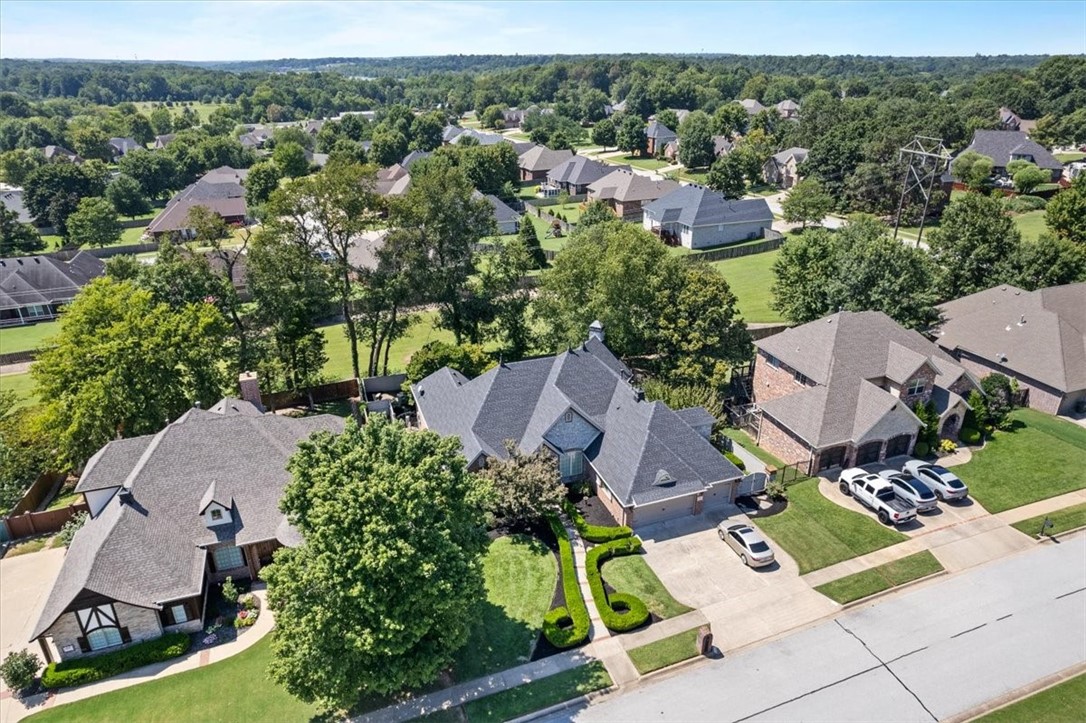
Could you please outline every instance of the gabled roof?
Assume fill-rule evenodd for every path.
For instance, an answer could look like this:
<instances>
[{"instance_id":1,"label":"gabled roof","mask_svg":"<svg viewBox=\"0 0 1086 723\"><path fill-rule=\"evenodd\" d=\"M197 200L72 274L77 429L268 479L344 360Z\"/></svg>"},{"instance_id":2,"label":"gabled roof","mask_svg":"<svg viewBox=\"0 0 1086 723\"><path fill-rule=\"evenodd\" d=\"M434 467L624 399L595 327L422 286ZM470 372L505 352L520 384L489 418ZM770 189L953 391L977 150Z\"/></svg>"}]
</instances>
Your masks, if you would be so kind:
<instances>
[{"instance_id":1,"label":"gabled roof","mask_svg":"<svg viewBox=\"0 0 1086 723\"><path fill-rule=\"evenodd\" d=\"M752 99L743 99L737 102L742 105L749 115L753 116L762 111L765 110L765 106L756 100Z\"/></svg>"},{"instance_id":2,"label":"gabled roof","mask_svg":"<svg viewBox=\"0 0 1086 723\"><path fill-rule=\"evenodd\" d=\"M147 229L148 234L177 231L188 228L187 214L195 206L204 206L214 211L224 218L235 218L248 216L244 189L241 184L247 176L248 171L244 169L235 169L224 166L210 171L197 181L184 189L172 198L164 209L152 220Z\"/></svg>"},{"instance_id":3,"label":"gabled roof","mask_svg":"<svg viewBox=\"0 0 1086 723\"><path fill-rule=\"evenodd\" d=\"M950 351L961 350L1001 365L1016 373L1036 380L1065 393L1086 389L1086 283L1077 283L1029 292L1007 285L992 288L939 306L943 320L935 340L939 346Z\"/></svg>"},{"instance_id":4,"label":"gabled roof","mask_svg":"<svg viewBox=\"0 0 1086 723\"><path fill-rule=\"evenodd\" d=\"M574 155L549 171L547 175L547 181L553 184L564 183L574 185L587 185L602 178L616 169L616 166L578 155Z\"/></svg>"},{"instance_id":5,"label":"gabled roof","mask_svg":"<svg viewBox=\"0 0 1086 723\"><path fill-rule=\"evenodd\" d=\"M665 143L677 138L677 134L666 126L654 120L648 123L645 129L645 133L648 138L656 139L658 143Z\"/></svg>"},{"instance_id":6,"label":"gabled roof","mask_svg":"<svg viewBox=\"0 0 1086 723\"><path fill-rule=\"evenodd\" d=\"M518 166L523 170L532 172L549 171L573 157L573 152L567 149L553 150L544 146L537 146L522 154L518 160Z\"/></svg>"},{"instance_id":7,"label":"gabled roof","mask_svg":"<svg viewBox=\"0 0 1086 723\"><path fill-rule=\"evenodd\" d=\"M83 160L79 155L68 149L62 146L56 145L47 145L42 148L43 154L47 160L52 160L55 158L66 158L80 164Z\"/></svg>"},{"instance_id":8,"label":"gabled roof","mask_svg":"<svg viewBox=\"0 0 1086 723\"><path fill-rule=\"evenodd\" d=\"M403 195L407 190L410 184L410 175L406 168L399 164L393 164L392 166L378 170L376 176L375 190L379 195L390 196Z\"/></svg>"},{"instance_id":9,"label":"gabled roof","mask_svg":"<svg viewBox=\"0 0 1086 723\"><path fill-rule=\"evenodd\" d=\"M426 426L442 434L455 434L461 439L464 457L472 462L481 456L505 458L504 440L512 439L527 453L545 444L544 435L570 409L600 432L585 453L593 467L626 506L698 491L713 483L738 478L742 474L685 421L661 402L647 402L629 382L630 372L601 342L592 338L579 347L555 356L501 364L471 381L453 369L444 368L423 379L411 388ZM654 485L659 472L665 469L677 485L663 488Z\"/></svg>"},{"instance_id":10,"label":"gabled roof","mask_svg":"<svg viewBox=\"0 0 1086 723\"><path fill-rule=\"evenodd\" d=\"M1012 155L1029 155L1038 167L1050 170L1060 170L1064 166L1044 147L1034 141L1030 140L1025 132L1013 130L976 130L972 141L966 150L976 152L991 158L995 167L1004 168L1010 163Z\"/></svg>"},{"instance_id":11,"label":"gabled roof","mask_svg":"<svg viewBox=\"0 0 1086 723\"><path fill-rule=\"evenodd\" d=\"M16 214L19 223L33 223L33 218L25 206L23 198L24 192L22 189L6 189L0 192L0 201L7 210Z\"/></svg>"},{"instance_id":12,"label":"gabled roof","mask_svg":"<svg viewBox=\"0 0 1086 723\"><path fill-rule=\"evenodd\" d=\"M495 224L499 225L510 222L515 222L520 220L520 215L499 198L491 194L483 194L476 189L472 194L472 198L476 200L483 199L490 204L494 211L494 217Z\"/></svg>"},{"instance_id":13,"label":"gabled roof","mask_svg":"<svg viewBox=\"0 0 1086 723\"><path fill-rule=\"evenodd\" d=\"M714 155L718 157L730 153L735 146L727 136L718 135L712 137L714 148Z\"/></svg>"},{"instance_id":14,"label":"gabled roof","mask_svg":"<svg viewBox=\"0 0 1086 723\"><path fill-rule=\"evenodd\" d=\"M462 129L449 141L452 143L459 143L465 138L470 137L476 139L479 145L492 145L506 141L506 137L500 134L480 131L468 128L469 129Z\"/></svg>"},{"instance_id":15,"label":"gabled roof","mask_svg":"<svg viewBox=\"0 0 1086 723\"><path fill-rule=\"evenodd\" d=\"M210 498L226 505L233 499L233 524L222 526L235 535L236 545L287 537L284 515L278 509L279 498L290 477L285 464L300 442L316 431L340 432L344 420L328 415L297 419L275 415L224 414L194 409L155 435L111 442L92 458L77 489L126 487L127 496L116 495L75 536L32 635L36 638L49 628L79 594L88 591L137 606L158 609L167 601L198 594L202 588L206 552L200 545L219 540L220 534L209 531L198 512Z\"/></svg>"},{"instance_id":16,"label":"gabled roof","mask_svg":"<svg viewBox=\"0 0 1086 723\"><path fill-rule=\"evenodd\" d=\"M785 99L776 104L776 109L781 112L791 112L798 111L800 107L798 103L790 99Z\"/></svg>"},{"instance_id":17,"label":"gabled roof","mask_svg":"<svg viewBox=\"0 0 1086 723\"><path fill-rule=\"evenodd\" d=\"M443 129L442 138L443 142L449 143L458 135L464 131L464 129L458 126L448 125Z\"/></svg>"},{"instance_id":18,"label":"gabled roof","mask_svg":"<svg viewBox=\"0 0 1086 723\"><path fill-rule=\"evenodd\" d=\"M122 137L109 138L108 143L117 155L123 155L134 150L142 149L145 147L132 138Z\"/></svg>"},{"instance_id":19,"label":"gabled roof","mask_svg":"<svg viewBox=\"0 0 1086 723\"><path fill-rule=\"evenodd\" d=\"M103 262L86 251L81 251L67 262L50 255L16 257L0 259L0 309L9 309L38 304L53 304L71 300L83 286L93 279L104 274L105 267Z\"/></svg>"},{"instance_id":20,"label":"gabled roof","mask_svg":"<svg viewBox=\"0 0 1086 723\"><path fill-rule=\"evenodd\" d=\"M676 182L668 180L657 181L629 170L617 169L589 185L589 196L594 199L613 200L620 202L643 201L650 201L659 198L676 189L681 185Z\"/></svg>"},{"instance_id":21,"label":"gabled roof","mask_svg":"<svg viewBox=\"0 0 1086 723\"><path fill-rule=\"evenodd\" d=\"M789 160L794 158L797 164L803 163L807 158L809 152L808 149L797 147L792 147L775 154L771 158L779 165L787 164Z\"/></svg>"},{"instance_id":22,"label":"gabled roof","mask_svg":"<svg viewBox=\"0 0 1086 723\"><path fill-rule=\"evenodd\" d=\"M399 165L408 170L408 172L417 161L430 157L432 152L415 150L408 153L402 160Z\"/></svg>"},{"instance_id":23,"label":"gabled roof","mask_svg":"<svg viewBox=\"0 0 1086 723\"><path fill-rule=\"evenodd\" d=\"M727 199L720 193L695 183L680 187L643 207L645 216L661 223L677 223L690 227L700 227L761 221L772 224L773 214L764 198L748 199Z\"/></svg>"}]
</instances>

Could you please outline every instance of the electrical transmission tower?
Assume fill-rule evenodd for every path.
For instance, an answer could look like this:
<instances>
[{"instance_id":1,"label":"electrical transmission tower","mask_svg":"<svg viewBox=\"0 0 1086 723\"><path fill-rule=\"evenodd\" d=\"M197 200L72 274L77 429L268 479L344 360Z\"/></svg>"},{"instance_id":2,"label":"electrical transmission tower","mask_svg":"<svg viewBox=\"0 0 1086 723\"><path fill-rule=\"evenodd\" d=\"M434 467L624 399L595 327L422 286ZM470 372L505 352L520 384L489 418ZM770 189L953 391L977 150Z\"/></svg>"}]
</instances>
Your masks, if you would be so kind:
<instances>
[{"instance_id":1,"label":"electrical transmission tower","mask_svg":"<svg viewBox=\"0 0 1086 723\"><path fill-rule=\"evenodd\" d=\"M915 136L913 140L899 150L899 161L908 163L903 181L902 190L895 219L894 237L896 240L901 222L901 218L907 197L919 189L924 201L919 226L916 245L919 246L935 183L949 165L950 156L941 139L922 136Z\"/></svg>"}]
</instances>

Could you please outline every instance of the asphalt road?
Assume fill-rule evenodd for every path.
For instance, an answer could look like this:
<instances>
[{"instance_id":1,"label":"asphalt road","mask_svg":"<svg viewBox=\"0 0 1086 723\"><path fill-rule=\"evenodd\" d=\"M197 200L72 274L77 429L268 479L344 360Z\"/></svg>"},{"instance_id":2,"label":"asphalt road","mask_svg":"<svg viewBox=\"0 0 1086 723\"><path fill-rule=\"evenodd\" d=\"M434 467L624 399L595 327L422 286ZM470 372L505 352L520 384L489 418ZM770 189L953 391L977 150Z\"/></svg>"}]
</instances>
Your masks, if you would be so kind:
<instances>
[{"instance_id":1,"label":"asphalt road","mask_svg":"<svg viewBox=\"0 0 1086 723\"><path fill-rule=\"evenodd\" d=\"M1086 535L1080 535L901 594L753 649L605 699L592 706L569 710L547 720L615 721L934 721L956 715L1086 660Z\"/></svg>"}]
</instances>

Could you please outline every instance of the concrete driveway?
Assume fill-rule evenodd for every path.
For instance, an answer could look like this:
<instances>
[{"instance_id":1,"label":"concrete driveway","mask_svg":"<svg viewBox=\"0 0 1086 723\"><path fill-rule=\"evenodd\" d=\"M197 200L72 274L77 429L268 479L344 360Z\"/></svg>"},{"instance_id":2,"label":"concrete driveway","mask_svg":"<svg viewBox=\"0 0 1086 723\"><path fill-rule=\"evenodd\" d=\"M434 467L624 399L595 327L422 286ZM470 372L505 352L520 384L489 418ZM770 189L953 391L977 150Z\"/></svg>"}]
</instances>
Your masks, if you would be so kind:
<instances>
[{"instance_id":1,"label":"concrete driveway","mask_svg":"<svg viewBox=\"0 0 1086 723\"><path fill-rule=\"evenodd\" d=\"M975 500L968 498L962 501L949 502L939 501L936 511L917 514L915 520L895 528L909 537L914 537L942 529L955 526L984 517L988 517L989 513ZM819 490L824 497L844 508L864 515L877 522L877 518L874 512L864 506L853 497L844 495L840 490L837 482L826 478L820 478Z\"/></svg>"},{"instance_id":2,"label":"concrete driveway","mask_svg":"<svg viewBox=\"0 0 1086 723\"><path fill-rule=\"evenodd\" d=\"M66 549L47 549L33 553L0 559L0 660L12 651L24 648L41 655L39 645L29 643L29 639L45 599L51 589L63 562Z\"/></svg>"}]
</instances>

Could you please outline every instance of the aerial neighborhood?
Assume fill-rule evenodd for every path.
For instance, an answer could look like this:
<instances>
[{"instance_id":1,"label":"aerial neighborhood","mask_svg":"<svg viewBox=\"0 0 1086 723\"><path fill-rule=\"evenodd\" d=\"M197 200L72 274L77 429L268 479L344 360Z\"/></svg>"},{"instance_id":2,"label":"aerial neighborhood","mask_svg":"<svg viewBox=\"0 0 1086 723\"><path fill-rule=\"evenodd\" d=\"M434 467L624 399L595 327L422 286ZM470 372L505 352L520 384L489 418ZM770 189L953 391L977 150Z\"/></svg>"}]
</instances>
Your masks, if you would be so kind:
<instances>
[{"instance_id":1,"label":"aerial neighborhood","mask_svg":"<svg viewBox=\"0 0 1086 723\"><path fill-rule=\"evenodd\" d=\"M421 55L417 57L174 63L4 60L0 83L0 720L529 720L638 721L659 708L661 720L887 720L877 700L899 701L901 718L968 720L1008 703L1006 720L1074 720L1086 707L1086 607L1086 510L1086 55L906 57L804 55ZM853 709L819 692L853 679L826 661L856 670ZM963 691L932 692L943 670L960 671ZM870 655L893 674L877 694ZM912 649L919 669L893 665Z\"/></svg>"}]
</instances>

